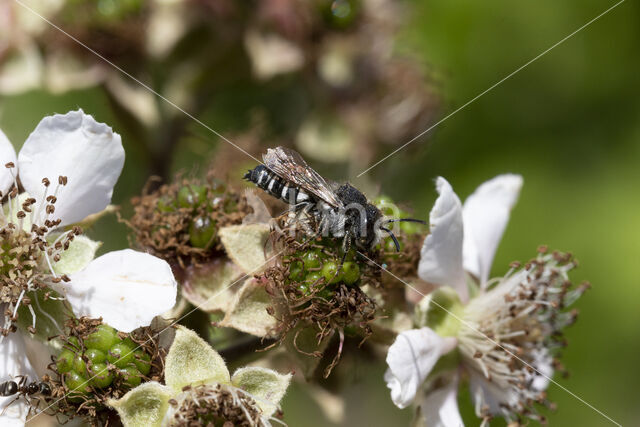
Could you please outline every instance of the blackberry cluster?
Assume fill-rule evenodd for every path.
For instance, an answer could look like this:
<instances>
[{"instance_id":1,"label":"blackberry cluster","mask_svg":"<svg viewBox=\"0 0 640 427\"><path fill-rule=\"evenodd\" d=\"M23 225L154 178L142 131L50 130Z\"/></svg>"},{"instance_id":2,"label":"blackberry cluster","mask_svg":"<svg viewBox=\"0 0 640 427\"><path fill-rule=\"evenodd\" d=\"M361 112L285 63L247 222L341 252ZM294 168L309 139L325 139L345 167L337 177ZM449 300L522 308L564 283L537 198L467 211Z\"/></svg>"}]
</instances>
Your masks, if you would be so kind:
<instances>
[{"instance_id":1,"label":"blackberry cluster","mask_svg":"<svg viewBox=\"0 0 640 427\"><path fill-rule=\"evenodd\" d=\"M81 343L76 337L69 337L67 344L56 360L57 371L61 376L71 399L79 400L83 397L87 397L94 389L104 389L110 386L117 380L124 390L136 387L151 370L151 355L141 348L129 337L122 338L115 329L107 325L102 324L92 333L87 336Z\"/></svg>"},{"instance_id":2,"label":"blackberry cluster","mask_svg":"<svg viewBox=\"0 0 640 427\"><path fill-rule=\"evenodd\" d=\"M223 227L241 223L244 217L252 211L247 204L246 199L220 181L209 176L206 180L181 179L172 184L159 186L156 190L148 191L154 182L150 181L144 195L132 200L135 212L129 221L125 221L134 234L135 245L144 250L167 261L174 266L185 268L191 264L198 264L220 255L222 248L218 238L218 230Z\"/></svg>"},{"instance_id":3,"label":"blackberry cluster","mask_svg":"<svg viewBox=\"0 0 640 427\"><path fill-rule=\"evenodd\" d=\"M188 223L189 242L193 247L207 249L213 245L217 230L217 222L212 216L213 211L222 208L223 213L231 213L236 209L237 203L234 199L225 197L226 187L224 183L216 180L207 186L194 184L186 184L178 190L176 197L166 196L158 199L157 209L164 213L173 213L180 209L185 210L192 215Z\"/></svg>"},{"instance_id":4,"label":"blackberry cluster","mask_svg":"<svg viewBox=\"0 0 640 427\"><path fill-rule=\"evenodd\" d=\"M343 265L339 269L341 257L319 246L290 255L285 261L289 267L288 281L297 284L297 290L304 296L315 294L326 299L330 299L338 285L342 283L348 286L357 285L361 280L361 273L359 265L355 262L355 252L351 251L347 256Z\"/></svg>"},{"instance_id":5,"label":"blackberry cluster","mask_svg":"<svg viewBox=\"0 0 640 427\"><path fill-rule=\"evenodd\" d=\"M397 250L394 242L391 237L385 237L375 249L378 253L384 267L390 271L395 275L401 277L412 277L417 275L417 269L420 257L420 253L428 228L426 225L414 222L399 222L394 230L397 239L401 250ZM414 217L411 213L398 207L391 198L384 196L380 196L373 201L374 205L380 209L384 215L394 218L410 218ZM392 282L397 283L396 279Z\"/></svg>"}]
</instances>

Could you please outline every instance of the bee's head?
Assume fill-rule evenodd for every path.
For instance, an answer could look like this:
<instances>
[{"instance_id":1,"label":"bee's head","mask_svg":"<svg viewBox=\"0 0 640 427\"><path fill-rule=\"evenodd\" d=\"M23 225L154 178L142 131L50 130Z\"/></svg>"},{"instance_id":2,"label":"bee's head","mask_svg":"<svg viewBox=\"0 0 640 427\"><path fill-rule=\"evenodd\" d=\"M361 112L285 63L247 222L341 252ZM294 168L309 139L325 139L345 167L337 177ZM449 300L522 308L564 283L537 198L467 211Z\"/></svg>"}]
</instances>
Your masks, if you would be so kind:
<instances>
[{"instance_id":1,"label":"bee's head","mask_svg":"<svg viewBox=\"0 0 640 427\"><path fill-rule=\"evenodd\" d=\"M380 240L384 233L380 226L383 216L381 212L377 207L370 203L365 204L365 214L366 216L365 229L360 231L357 237L357 243L359 247L368 250L372 249Z\"/></svg>"}]
</instances>

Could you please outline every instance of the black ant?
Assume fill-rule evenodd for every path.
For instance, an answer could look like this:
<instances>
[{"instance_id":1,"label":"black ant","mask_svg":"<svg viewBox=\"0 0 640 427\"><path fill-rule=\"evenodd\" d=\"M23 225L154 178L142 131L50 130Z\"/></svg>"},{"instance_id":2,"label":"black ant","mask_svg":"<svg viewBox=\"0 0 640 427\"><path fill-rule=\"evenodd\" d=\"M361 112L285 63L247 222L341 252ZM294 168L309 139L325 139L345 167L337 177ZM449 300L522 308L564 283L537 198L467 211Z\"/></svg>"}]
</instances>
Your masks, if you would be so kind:
<instances>
[{"instance_id":1,"label":"black ant","mask_svg":"<svg viewBox=\"0 0 640 427\"><path fill-rule=\"evenodd\" d=\"M20 396L25 396L34 397L37 395L46 396L50 396L52 393L51 387L49 383L45 381L36 381L28 382L28 378L24 376L17 377L22 379L18 382L11 380L0 383L0 397L9 397L17 394L16 398L4 408L2 412L14 402L20 398Z\"/></svg>"}]
</instances>

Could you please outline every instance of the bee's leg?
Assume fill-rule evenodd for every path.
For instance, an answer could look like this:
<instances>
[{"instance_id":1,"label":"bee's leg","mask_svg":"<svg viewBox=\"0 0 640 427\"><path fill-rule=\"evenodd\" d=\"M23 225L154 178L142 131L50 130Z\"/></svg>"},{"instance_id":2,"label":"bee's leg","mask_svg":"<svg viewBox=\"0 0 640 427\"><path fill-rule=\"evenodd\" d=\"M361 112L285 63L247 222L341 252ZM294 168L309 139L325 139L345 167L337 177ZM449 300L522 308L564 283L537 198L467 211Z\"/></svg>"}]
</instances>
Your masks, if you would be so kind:
<instances>
[{"instance_id":1,"label":"bee's leg","mask_svg":"<svg viewBox=\"0 0 640 427\"><path fill-rule=\"evenodd\" d=\"M345 233L342 243L342 248L343 254L339 265L336 274L339 274L342 268L348 254L351 248L352 240L352 233L349 228Z\"/></svg>"}]
</instances>

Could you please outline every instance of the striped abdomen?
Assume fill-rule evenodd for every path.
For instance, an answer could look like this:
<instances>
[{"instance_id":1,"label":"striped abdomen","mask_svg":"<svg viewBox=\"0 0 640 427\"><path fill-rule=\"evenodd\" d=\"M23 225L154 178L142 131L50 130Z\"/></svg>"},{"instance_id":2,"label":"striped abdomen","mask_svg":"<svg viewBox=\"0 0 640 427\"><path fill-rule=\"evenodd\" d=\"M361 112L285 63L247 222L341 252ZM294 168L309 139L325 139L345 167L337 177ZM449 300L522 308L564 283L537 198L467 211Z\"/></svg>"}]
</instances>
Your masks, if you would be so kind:
<instances>
[{"instance_id":1,"label":"striped abdomen","mask_svg":"<svg viewBox=\"0 0 640 427\"><path fill-rule=\"evenodd\" d=\"M259 165L245 174L244 178L250 181L269 194L287 203L303 206L313 202L307 193L274 173L264 165Z\"/></svg>"}]
</instances>

